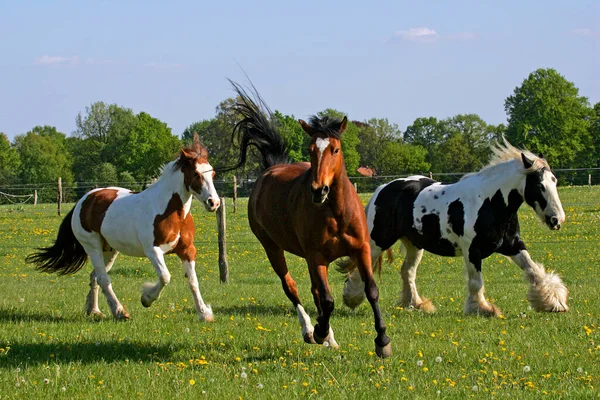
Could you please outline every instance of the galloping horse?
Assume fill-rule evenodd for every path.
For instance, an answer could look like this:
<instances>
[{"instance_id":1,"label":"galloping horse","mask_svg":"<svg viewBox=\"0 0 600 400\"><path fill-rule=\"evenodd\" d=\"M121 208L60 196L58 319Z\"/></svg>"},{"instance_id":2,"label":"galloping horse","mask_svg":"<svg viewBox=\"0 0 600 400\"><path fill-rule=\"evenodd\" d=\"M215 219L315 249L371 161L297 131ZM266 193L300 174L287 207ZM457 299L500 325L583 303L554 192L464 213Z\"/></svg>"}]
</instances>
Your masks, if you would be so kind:
<instances>
[{"instance_id":1,"label":"galloping horse","mask_svg":"<svg viewBox=\"0 0 600 400\"><path fill-rule=\"evenodd\" d=\"M190 209L194 197L203 203L208 211L214 211L221 205L213 183L214 171L208 161L208 153L195 134L193 147L182 149L178 158L165 166L158 181L140 193L117 187L94 189L82 197L61 223L56 241L53 246L40 249L26 258L27 262L36 264L36 269L49 273L56 272L60 275L73 274L82 268L89 256L94 268L90 275L90 290L87 296L86 311L88 315L103 316L98 306L98 284L102 289L115 319L128 319L130 315L114 293L108 274L119 252L128 255L149 258L156 270L159 279L156 284L149 283L143 286L141 302L147 308L159 297L162 290L170 281L171 276L164 259L164 254L175 253L181 259L200 319L212 322L213 316L210 306L205 304L200 293L195 268L194 225Z\"/></svg>"},{"instance_id":2,"label":"galloping horse","mask_svg":"<svg viewBox=\"0 0 600 400\"><path fill-rule=\"evenodd\" d=\"M377 335L375 340L376 352L381 358L391 355L390 339L385 333L386 327L378 305L378 289L373 277L367 224L362 204L346 173L341 147L341 136L346 128L347 118L341 120L312 117L309 123L299 119L300 125L310 137L310 163L305 162L292 164L287 163L288 153L282 137L267 115L271 116L270 110L254 89L254 95L257 105L240 86L231 82L240 98L235 108L243 119L235 126L234 135L239 141L241 149L238 164L231 169L244 165L249 145L256 147L262 156L264 171L257 180L249 198L248 215L251 229L262 245L273 268L282 282L283 290L296 309L305 342L322 344L338 348L329 320L334 308L334 302L328 282L328 265L339 257L348 256L355 262L365 285L365 293L373 310ZM285 259L284 250L306 259L312 284L311 289L318 312L317 323L313 328L310 318L302 306L295 283L290 274Z\"/></svg>"},{"instance_id":3,"label":"galloping horse","mask_svg":"<svg viewBox=\"0 0 600 400\"><path fill-rule=\"evenodd\" d=\"M559 276L551 272L547 273L542 265L532 260L521 237L517 212L524 200L550 229L557 231L566 218L557 192L557 181L546 160L527 151L518 150L505 140L503 144L492 148L494 155L490 164L477 173L465 175L457 184L444 185L423 176L413 176L392 181L377 188L366 208L373 262L380 266L382 253L400 239L407 252L401 270L403 284L400 305L432 312L436 310L428 299L419 296L415 282L417 268L423 254L423 249L441 256L463 256L468 279L465 313L492 316L500 316L500 310L485 299L482 272L482 260L494 253L499 253L509 257L523 270L530 287L528 298L532 307L537 311L560 312L567 311L568 292ZM350 259L340 263L342 272L351 272L344 288L344 303L353 309L364 300L359 274Z\"/></svg>"}]
</instances>

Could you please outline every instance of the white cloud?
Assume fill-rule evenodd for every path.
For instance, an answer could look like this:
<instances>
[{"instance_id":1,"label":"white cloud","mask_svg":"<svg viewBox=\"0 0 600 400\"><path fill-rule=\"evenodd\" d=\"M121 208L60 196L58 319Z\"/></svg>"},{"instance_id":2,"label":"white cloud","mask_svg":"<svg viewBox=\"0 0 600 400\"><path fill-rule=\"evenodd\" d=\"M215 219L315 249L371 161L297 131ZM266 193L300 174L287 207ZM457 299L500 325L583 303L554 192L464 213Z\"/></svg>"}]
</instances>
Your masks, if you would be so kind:
<instances>
[{"instance_id":1,"label":"white cloud","mask_svg":"<svg viewBox=\"0 0 600 400\"><path fill-rule=\"evenodd\" d=\"M438 39L439 36L435 30L425 27L418 27L414 28L411 28L407 30L401 30L396 32L394 36L396 38L403 40L421 42L432 42Z\"/></svg>"},{"instance_id":2,"label":"white cloud","mask_svg":"<svg viewBox=\"0 0 600 400\"><path fill-rule=\"evenodd\" d=\"M80 60L78 56L65 57L63 56L54 56L44 55L35 59L34 62L35 65L74 65L78 64Z\"/></svg>"},{"instance_id":3,"label":"white cloud","mask_svg":"<svg viewBox=\"0 0 600 400\"><path fill-rule=\"evenodd\" d=\"M578 29L574 29L571 33L577 36L588 37L599 37L600 35L600 31L596 31L590 28L576 28Z\"/></svg>"}]
</instances>

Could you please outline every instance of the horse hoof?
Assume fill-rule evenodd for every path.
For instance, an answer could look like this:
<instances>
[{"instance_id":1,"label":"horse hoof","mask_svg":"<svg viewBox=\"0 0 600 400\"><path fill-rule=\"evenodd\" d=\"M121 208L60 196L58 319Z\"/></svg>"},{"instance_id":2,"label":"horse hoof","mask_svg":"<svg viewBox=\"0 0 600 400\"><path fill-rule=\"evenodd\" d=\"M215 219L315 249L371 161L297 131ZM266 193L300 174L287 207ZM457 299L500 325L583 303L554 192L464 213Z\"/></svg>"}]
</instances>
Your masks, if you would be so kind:
<instances>
[{"instance_id":1,"label":"horse hoof","mask_svg":"<svg viewBox=\"0 0 600 400\"><path fill-rule=\"evenodd\" d=\"M389 343L383 347L376 345L376 353L380 358L384 358L388 357L392 354L391 343Z\"/></svg>"},{"instance_id":2,"label":"horse hoof","mask_svg":"<svg viewBox=\"0 0 600 400\"><path fill-rule=\"evenodd\" d=\"M199 320L206 322L215 322L215 319L213 315L211 314L209 315L204 315L200 316Z\"/></svg>"},{"instance_id":3,"label":"horse hoof","mask_svg":"<svg viewBox=\"0 0 600 400\"><path fill-rule=\"evenodd\" d=\"M303 338L306 344L315 344L317 343L314 338L313 333L314 332L307 332L303 334Z\"/></svg>"},{"instance_id":4,"label":"horse hoof","mask_svg":"<svg viewBox=\"0 0 600 400\"><path fill-rule=\"evenodd\" d=\"M329 334L322 336L318 334L319 329L319 325L317 324L314 328L313 337L316 344L323 344L323 343L327 337L327 336Z\"/></svg>"},{"instance_id":5,"label":"horse hoof","mask_svg":"<svg viewBox=\"0 0 600 400\"><path fill-rule=\"evenodd\" d=\"M119 321L123 321L128 320L130 319L130 315L124 307L123 308L120 312L119 310L115 316L115 319Z\"/></svg>"},{"instance_id":6,"label":"horse hoof","mask_svg":"<svg viewBox=\"0 0 600 400\"><path fill-rule=\"evenodd\" d=\"M436 309L431 300L423 297L421 297L422 302L416 308L426 313L435 313Z\"/></svg>"},{"instance_id":7,"label":"horse hoof","mask_svg":"<svg viewBox=\"0 0 600 400\"><path fill-rule=\"evenodd\" d=\"M98 310L93 310L95 311L87 312L87 314L88 316L93 319L104 319L105 317L105 316L102 312Z\"/></svg>"},{"instance_id":8,"label":"horse hoof","mask_svg":"<svg viewBox=\"0 0 600 400\"><path fill-rule=\"evenodd\" d=\"M152 304L153 302L148 298L144 295L141 296L141 301L142 305L146 308L149 308Z\"/></svg>"}]
</instances>

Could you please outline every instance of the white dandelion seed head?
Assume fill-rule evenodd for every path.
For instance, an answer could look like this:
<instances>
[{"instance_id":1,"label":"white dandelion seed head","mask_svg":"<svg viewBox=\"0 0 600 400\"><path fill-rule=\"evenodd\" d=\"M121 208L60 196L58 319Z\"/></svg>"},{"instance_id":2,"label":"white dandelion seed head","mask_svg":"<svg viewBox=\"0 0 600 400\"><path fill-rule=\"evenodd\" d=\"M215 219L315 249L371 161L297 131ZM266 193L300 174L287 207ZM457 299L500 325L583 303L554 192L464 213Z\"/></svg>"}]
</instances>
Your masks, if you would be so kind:
<instances>
[{"instance_id":1,"label":"white dandelion seed head","mask_svg":"<svg viewBox=\"0 0 600 400\"><path fill-rule=\"evenodd\" d=\"M204 390L203 389L201 393L203 394L206 394L206 391Z\"/></svg>"},{"instance_id":2,"label":"white dandelion seed head","mask_svg":"<svg viewBox=\"0 0 600 400\"><path fill-rule=\"evenodd\" d=\"M21 383L20 382L16 382L15 385L15 387L20 387L21 385Z\"/></svg>"},{"instance_id":3,"label":"white dandelion seed head","mask_svg":"<svg viewBox=\"0 0 600 400\"><path fill-rule=\"evenodd\" d=\"M19 300L22 304L25 300L24 298L20 298Z\"/></svg>"},{"instance_id":4,"label":"white dandelion seed head","mask_svg":"<svg viewBox=\"0 0 600 400\"><path fill-rule=\"evenodd\" d=\"M46 378L42 381L46 384L49 384L50 380L47 378Z\"/></svg>"},{"instance_id":5,"label":"white dandelion seed head","mask_svg":"<svg viewBox=\"0 0 600 400\"><path fill-rule=\"evenodd\" d=\"M439 390L438 389L436 393L438 397L439 396L441 395L441 391Z\"/></svg>"},{"instance_id":6,"label":"white dandelion seed head","mask_svg":"<svg viewBox=\"0 0 600 400\"><path fill-rule=\"evenodd\" d=\"M435 363L440 363L442 362L442 358L441 356L437 356L435 360L437 362Z\"/></svg>"},{"instance_id":7,"label":"white dandelion seed head","mask_svg":"<svg viewBox=\"0 0 600 400\"><path fill-rule=\"evenodd\" d=\"M531 369L530 366L527 365L523 367L523 372L527 373L530 372Z\"/></svg>"},{"instance_id":8,"label":"white dandelion seed head","mask_svg":"<svg viewBox=\"0 0 600 400\"><path fill-rule=\"evenodd\" d=\"M190 332L190 328L185 328L185 332L188 333Z\"/></svg>"},{"instance_id":9,"label":"white dandelion seed head","mask_svg":"<svg viewBox=\"0 0 600 400\"><path fill-rule=\"evenodd\" d=\"M61 387L61 391L63 392L66 392L67 388L66 390L66 387L62 386L64 387Z\"/></svg>"},{"instance_id":10,"label":"white dandelion seed head","mask_svg":"<svg viewBox=\"0 0 600 400\"><path fill-rule=\"evenodd\" d=\"M578 373L582 373L583 372L583 368L582 367L578 367L577 370Z\"/></svg>"},{"instance_id":11,"label":"white dandelion seed head","mask_svg":"<svg viewBox=\"0 0 600 400\"><path fill-rule=\"evenodd\" d=\"M262 383L258 383L256 387L259 389L263 389L264 387Z\"/></svg>"},{"instance_id":12,"label":"white dandelion seed head","mask_svg":"<svg viewBox=\"0 0 600 400\"><path fill-rule=\"evenodd\" d=\"M16 370L17 373L21 371L20 367L17 367Z\"/></svg>"},{"instance_id":13,"label":"white dandelion seed head","mask_svg":"<svg viewBox=\"0 0 600 400\"><path fill-rule=\"evenodd\" d=\"M240 375L240 378L245 379L247 379L247 374L246 372L242 372Z\"/></svg>"},{"instance_id":14,"label":"white dandelion seed head","mask_svg":"<svg viewBox=\"0 0 600 400\"><path fill-rule=\"evenodd\" d=\"M477 392L479 389L477 385L475 385L472 387L472 391Z\"/></svg>"},{"instance_id":15,"label":"white dandelion seed head","mask_svg":"<svg viewBox=\"0 0 600 400\"><path fill-rule=\"evenodd\" d=\"M423 366L424 362L423 360L418 360L416 364L419 368L420 367Z\"/></svg>"},{"instance_id":16,"label":"white dandelion seed head","mask_svg":"<svg viewBox=\"0 0 600 400\"><path fill-rule=\"evenodd\" d=\"M328 343L330 342L324 341L323 344L324 347L329 347L330 344Z\"/></svg>"},{"instance_id":17,"label":"white dandelion seed head","mask_svg":"<svg viewBox=\"0 0 600 400\"><path fill-rule=\"evenodd\" d=\"M247 368L243 366L241 367L242 371L245 371L246 369Z\"/></svg>"}]
</instances>

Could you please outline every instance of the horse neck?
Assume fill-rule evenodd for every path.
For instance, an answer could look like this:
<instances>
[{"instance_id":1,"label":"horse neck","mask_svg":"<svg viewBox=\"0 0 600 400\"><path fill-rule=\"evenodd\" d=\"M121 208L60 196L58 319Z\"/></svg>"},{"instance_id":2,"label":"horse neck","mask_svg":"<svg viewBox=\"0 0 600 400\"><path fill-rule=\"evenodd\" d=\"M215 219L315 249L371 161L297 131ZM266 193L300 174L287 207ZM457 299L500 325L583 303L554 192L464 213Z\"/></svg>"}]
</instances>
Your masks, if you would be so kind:
<instances>
[{"instance_id":1,"label":"horse neck","mask_svg":"<svg viewBox=\"0 0 600 400\"><path fill-rule=\"evenodd\" d=\"M182 171L174 168L175 161L168 163L164 168L163 172L159 179L149 188L155 196L164 196L170 199L176 192L187 210L191 207L192 195L186 188L184 182L184 176Z\"/></svg>"},{"instance_id":2,"label":"horse neck","mask_svg":"<svg viewBox=\"0 0 600 400\"><path fill-rule=\"evenodd\" d=\"M334 211L336 210L343 211L346 207L346 200L349 194L349 189L354 190L353 186L348 177L345 165L342 158L341 166L340 170L336 174L332 183L331 187L331 191L328 196L330 205Z\"/></svg>"},{"instance_id":3,"label":"horse neck","mask_svg":"<svg viewBox=\"0 0 600 400\"><path fill-rule=\"evenodd\" d=\"M524 191L526 176L523 172L523 167L520 160L513 159L483 169L477 173L469 175L462 181L467 185L475 185L479 190L483 190L485 197L492 197L499 189L506 195L515 188L521 196L524 197Z\"/></svg>"}]
</instances>

